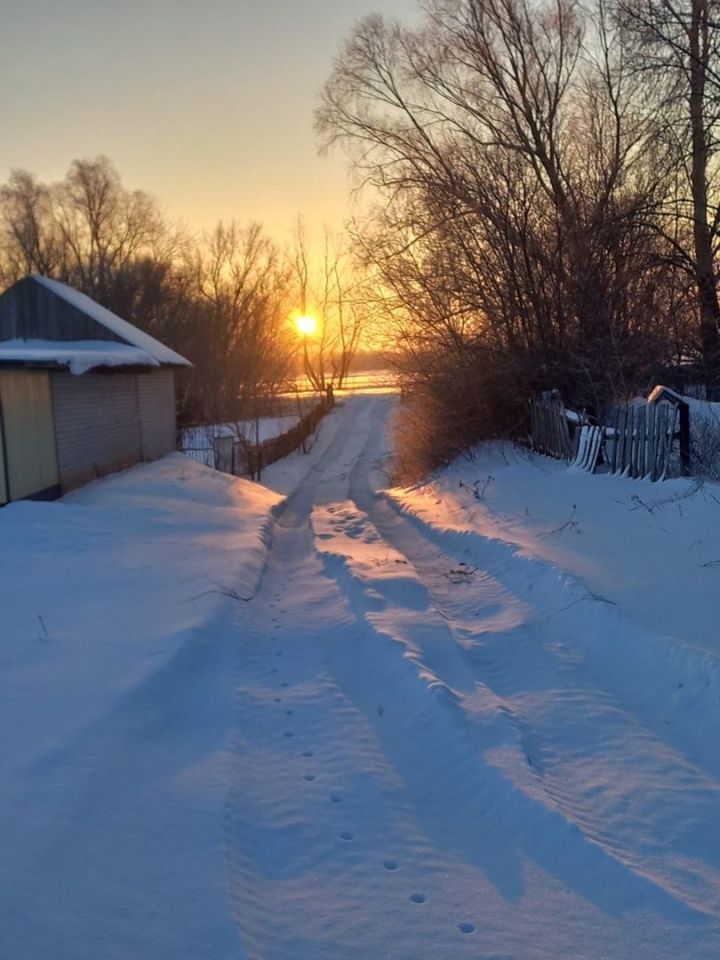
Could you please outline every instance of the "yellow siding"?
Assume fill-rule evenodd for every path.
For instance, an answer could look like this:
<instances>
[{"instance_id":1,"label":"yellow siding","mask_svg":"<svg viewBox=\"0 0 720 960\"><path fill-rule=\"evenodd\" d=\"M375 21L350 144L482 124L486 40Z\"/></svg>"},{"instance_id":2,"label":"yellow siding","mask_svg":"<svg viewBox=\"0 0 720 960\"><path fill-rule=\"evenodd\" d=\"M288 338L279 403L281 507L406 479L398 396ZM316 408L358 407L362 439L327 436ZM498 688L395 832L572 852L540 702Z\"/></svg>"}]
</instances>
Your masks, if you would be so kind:
<instances>
[{"instance_id":1,"label":"yellow siding","mask_svg":"<svg viewBox=\"0 0 720 960\"><path fill-rule=\"evenodd\" d=\"M30 496L58 485L58 475L49 378L48 373L32 371L2 371L0 375L0 398L5 435L5 448L9 477L9 498L15 500Z\"/></svg>"}]
</instances>

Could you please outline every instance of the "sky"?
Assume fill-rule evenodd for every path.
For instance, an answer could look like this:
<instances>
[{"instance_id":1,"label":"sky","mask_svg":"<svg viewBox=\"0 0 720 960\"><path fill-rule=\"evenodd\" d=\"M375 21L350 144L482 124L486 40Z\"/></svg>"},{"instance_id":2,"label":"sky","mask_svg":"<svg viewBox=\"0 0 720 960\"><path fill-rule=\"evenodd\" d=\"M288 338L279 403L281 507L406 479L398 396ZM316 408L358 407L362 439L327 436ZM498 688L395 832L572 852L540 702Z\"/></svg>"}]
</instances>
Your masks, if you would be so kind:
<instances>
[{"instance_id":1,"label":"sky","mask_svg":"<svg viewBox=\"0 0 720 960\"><path fill-rule=\"evenodd\" d=\"M62 178L72 160L105 154L114 162L127 187L147 190L157 198L170 221L181 221L192 231L208 230L218 219L262 222L277 240L289 235L299 214L311 228L338 228L349 211L346 161L341 153L319 158L312 125L314 104L342 41L360 17L376 11L410 20L418 9L415 0L185 0L3 0L0 36L0 73L4 79L0 110L0 176L4 180L12 168L27 168L48 182Z\"/></svg>"}]
</instances>

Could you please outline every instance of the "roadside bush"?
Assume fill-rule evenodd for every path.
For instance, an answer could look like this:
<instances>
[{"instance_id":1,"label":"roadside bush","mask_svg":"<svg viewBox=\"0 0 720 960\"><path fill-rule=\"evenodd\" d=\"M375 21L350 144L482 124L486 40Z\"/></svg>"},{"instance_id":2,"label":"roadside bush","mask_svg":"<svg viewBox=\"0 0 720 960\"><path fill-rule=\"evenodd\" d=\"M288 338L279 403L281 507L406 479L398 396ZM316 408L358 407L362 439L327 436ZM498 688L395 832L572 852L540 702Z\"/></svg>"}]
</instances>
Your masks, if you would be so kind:
<instances>
[{"instance_id":1,"label":"roadside bush","mask_svg":"<svg viewBox=\"0 0 720 960\"><path fill-rule=\"evenodd\" d=\"M447 355L424 356L416 368L404 370L405 401L400 407L394 426L394 436L396 456L393 479L399 483L412 483L460 455L467 455L479 441L519 436L525 422L524 393L502 359L485 350L474 348Z\"/></svg>"}]
</instances>

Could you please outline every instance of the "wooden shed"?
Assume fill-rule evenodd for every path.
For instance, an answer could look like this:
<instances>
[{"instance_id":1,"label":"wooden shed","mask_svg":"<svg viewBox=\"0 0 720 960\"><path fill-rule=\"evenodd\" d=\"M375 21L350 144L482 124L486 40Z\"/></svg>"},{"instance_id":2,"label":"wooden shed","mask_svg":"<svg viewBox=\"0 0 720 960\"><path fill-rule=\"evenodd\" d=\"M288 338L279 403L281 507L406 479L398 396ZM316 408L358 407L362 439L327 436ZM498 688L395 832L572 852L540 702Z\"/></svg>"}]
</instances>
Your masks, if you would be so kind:
<instances>
[{"instance_id":1,"label":"wooden shed","mask_svg":"<svg viewBox=\"0 0 720 960\"><path fill-rule=\"evenodd\" d=\"M142 461L155 459L176 449L174 370L191 365L187 360L89 298L66 285L35 274L22 279L0 295L0 504L24 498L50 499L98 477Z\"/></svg>"}]
</instances>

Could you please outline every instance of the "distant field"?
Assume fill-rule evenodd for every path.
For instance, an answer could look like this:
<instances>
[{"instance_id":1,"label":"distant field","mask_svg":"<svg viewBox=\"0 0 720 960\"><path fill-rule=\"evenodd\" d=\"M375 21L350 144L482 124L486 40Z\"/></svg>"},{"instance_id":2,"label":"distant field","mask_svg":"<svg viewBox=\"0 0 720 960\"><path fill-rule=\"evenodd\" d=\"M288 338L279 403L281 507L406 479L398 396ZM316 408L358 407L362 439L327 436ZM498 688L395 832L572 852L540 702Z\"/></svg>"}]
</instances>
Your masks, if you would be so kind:
<instances>
[{"instance_id":1,"label":"distant field","mask_svg":"<svg viewBox=\"0 0 720 960\"><path fill-rule=\"evenodd\" d=\"M398 376L394 371L387 369L373 371L364 371L352 374L348 377L342 389L335 391L336 395L346 395L362 393L372 394L377 393L397 392L399 388ZM288 391L285 396L316 392L307 377L298 377L294 382L293 389Z\"/></svg>"}]
</instances>

